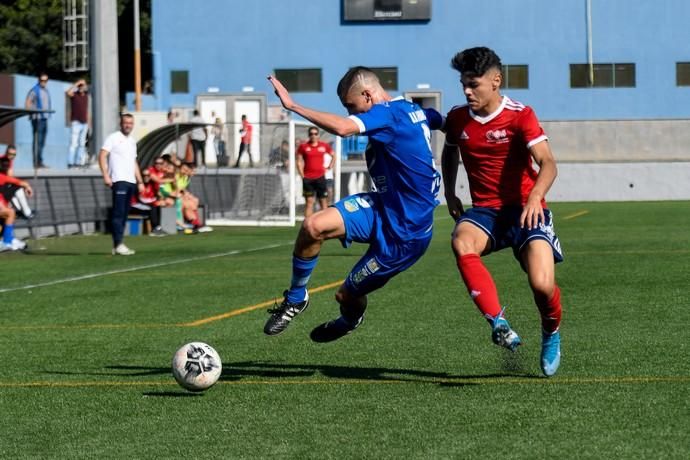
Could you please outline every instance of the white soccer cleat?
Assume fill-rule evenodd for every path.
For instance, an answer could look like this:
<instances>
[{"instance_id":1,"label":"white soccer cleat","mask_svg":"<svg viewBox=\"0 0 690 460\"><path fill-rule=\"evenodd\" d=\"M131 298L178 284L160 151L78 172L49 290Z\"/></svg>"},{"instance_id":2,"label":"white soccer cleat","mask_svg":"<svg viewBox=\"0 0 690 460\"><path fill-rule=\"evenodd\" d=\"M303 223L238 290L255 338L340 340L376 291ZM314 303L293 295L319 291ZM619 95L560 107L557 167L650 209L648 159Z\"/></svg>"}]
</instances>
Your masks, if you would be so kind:
<instances>
[{"instance_id":1,"label":"white soccer cleat","mask_svg":"<svg viewBox=\"0 0 690 460\"><path fill-rule=\"evenodd\" d=\"M10 250L14 251L18 251L23 250L27 248L27 244L23 241L16 238L15 237L9 245Z\"/></svg>"},{"instance_id":2,"label":"white soccer cleat","mask_svg":"<svg viewBox=\"0 0 690 460\"><path fill-rule=\"evenodd\" d=\"M134 255L136 252L128 247L122 243L116 247L112 250L112 254L114 255L118 255L127 256Z\"/></svg>"}]
</instances>

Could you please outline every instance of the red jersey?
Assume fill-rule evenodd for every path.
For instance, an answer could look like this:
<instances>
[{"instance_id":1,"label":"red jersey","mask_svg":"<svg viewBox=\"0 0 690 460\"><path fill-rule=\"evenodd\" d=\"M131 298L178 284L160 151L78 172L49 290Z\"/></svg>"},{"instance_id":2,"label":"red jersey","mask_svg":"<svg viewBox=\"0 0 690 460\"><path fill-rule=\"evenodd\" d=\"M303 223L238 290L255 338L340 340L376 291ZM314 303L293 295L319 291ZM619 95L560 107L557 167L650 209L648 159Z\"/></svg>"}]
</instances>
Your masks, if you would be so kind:
<instances>
[{"instance_id":1,"label":"red jersey","mask_svg":"<svg viewBox=\"0 0 690 460\"><path fill-rule=\"evenodd\" d=\"M8 176L8 175L4 173L0 173L0 186L7 184L11 184L19 186L21 186L22 180L12 176Z\"/></svg>"},{"instance_id":2,"label":"red jersey","mask_svg":"<svg viewBox=\"0 0 690 460\"><path fill-rule=\"evenodd\" d=\"M251 142L253 126L247 120L243 120L242 122L241 135L241 143L248 144L252 143Z\"/></svg>"},{"instance_id":3,"label":"red jersey","mask_svg":"<svg viewBox=\"0 0 690 460\"><path fill-rule=\"evenodd\" d=\"M320 141L313 147L309 142L301 144L298 149L297 155L302 155L304 159L304 178L309 179L317 179L325 175L324 158L325 154L333 155L333 151L329 144Z\"/></svg>"},{"instance_id":4,"label":"red jersey","mask_svg":"<svg viewBox=\"0 0 690 460\"><path fill-rule=\"evenodd\" d=\"M147 170L152 178L154 178L154 177L158 180L162 180L165 176L165 171L158 169L155 165L151 165ZM152 183L154 188L154 192L157 194L160 186L159 182L153 181L152 179L151 183Z\"/></svg>"},{"instance_id":5,"label":"red jersey","mask_svg":"<svg viewBox=\"0 0 690 460\"><path fill-rule=\"evenodd\" d=\"M142 203L145 204L150 205L154 204L157 200L157 189L156 184L152 181L147 182L149 183L144 183L144 191L132 195L131 199L130 204Z\"/></svg>"},{"instance_id":6,"label":"red jersey","mask_svg":"<svg viewBox=\"0 0 690 460\"><path fill-rule=\"evenodd\" d=\"M538 143L548 139L539 123L533 109L504 96L500 106L494 113L482 118L471 111L467 105L454 107L447 115L446 126L446 144L459 147L463 163L468 177L471 198L474 206L496 208L508 205L524 205L535 183L537 175L529 148ZM542 206L546 208L546 203L542 199Z\"/></svg>"}]
</instances>

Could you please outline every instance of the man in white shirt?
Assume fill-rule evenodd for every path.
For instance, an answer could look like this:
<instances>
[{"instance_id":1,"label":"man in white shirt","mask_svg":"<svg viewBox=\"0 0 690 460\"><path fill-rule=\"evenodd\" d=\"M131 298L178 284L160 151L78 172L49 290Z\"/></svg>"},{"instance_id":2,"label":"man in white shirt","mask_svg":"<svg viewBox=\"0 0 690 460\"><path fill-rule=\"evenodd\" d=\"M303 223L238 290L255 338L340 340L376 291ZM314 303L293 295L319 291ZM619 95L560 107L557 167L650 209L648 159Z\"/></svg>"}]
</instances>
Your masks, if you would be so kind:
<instances>
[{"instance_id":1,"label":"man in white shirt","mask_svg":"<svg viewBox=\"0 0 690 460\"><path fill-rule=\"evenodd\" d=\"M194 162L196 166L206 166L205 159L205 145L207 137L206 127L200 127L193 130L190 134L190 138L194 154ZM197 123L201 124L205 123L198 110L193 111L194 116L190 119L190 123Z\"/></svg>"},{"instance_id":2,"label":"man in white shirt","mask_svg":"<svg viewBox=\"0 0 690 460\"><path fill-rule=\"evenodd\" d=\"M99 164L103 177L105 185L112 189L112 221L113 255L132 255L136 253L123 243L125 225L130 206L131 198L138 188L139 192L144 192L143 182L137 159L137 148L136 141L131 134L134 124L134 117L130 114L126 113L121 115L120 130L109 135L99 153Z\"/></svg>"}]
</instances>

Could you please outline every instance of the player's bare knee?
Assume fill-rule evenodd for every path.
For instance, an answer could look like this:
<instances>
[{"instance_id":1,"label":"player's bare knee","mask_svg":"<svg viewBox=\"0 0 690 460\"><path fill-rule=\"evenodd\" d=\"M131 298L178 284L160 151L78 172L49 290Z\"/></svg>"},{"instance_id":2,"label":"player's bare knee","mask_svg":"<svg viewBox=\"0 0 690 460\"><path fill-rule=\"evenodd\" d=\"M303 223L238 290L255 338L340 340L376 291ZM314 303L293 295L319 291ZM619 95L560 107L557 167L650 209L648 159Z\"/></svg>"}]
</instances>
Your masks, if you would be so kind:
<instances>
[{"instance_id":1,"label":"player's bare knee","mask_svg":"<svg viewBox=\"0 0 690 460\"><path fill-rule=\"evenodd\" d=\"M302 225L301 232L306 236L313 241L317 241L323 239L322 230L318 224L318 219L315 219L313 214L305 219Z\"/></svg>"},{"instance_id":2,"label":"player's bare knee","mask_svg":"<svg viewBox=\"0 0 690 460\"><path fill-rule=\"evenodd\" d=\"M530 286L535 296L550 298L553 294L555 286L555 282L552 277L545 273L540 273L538 274L531 274L529 278Z\"/></svg>"},{"instance_id":3,"label":"player's bare knee","mask_svg":"<svg viewBox=\"0 0 690 460\"><path fill-rule=\"evenodd\" d=\"M470 254L479 254L479 252L476 248L472 241L462 238L454 237L451 242L452 249L456 256L462 256Z\"/></svg>"}]
</instances>

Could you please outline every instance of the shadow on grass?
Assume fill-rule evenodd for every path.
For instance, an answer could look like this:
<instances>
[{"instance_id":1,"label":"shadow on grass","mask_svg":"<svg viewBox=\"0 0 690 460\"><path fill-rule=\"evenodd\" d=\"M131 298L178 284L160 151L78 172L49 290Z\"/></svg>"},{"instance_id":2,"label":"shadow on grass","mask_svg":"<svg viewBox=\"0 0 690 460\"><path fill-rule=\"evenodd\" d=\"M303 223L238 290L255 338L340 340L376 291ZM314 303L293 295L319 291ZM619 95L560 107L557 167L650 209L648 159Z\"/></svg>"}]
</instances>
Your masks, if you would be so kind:
<instances>
[{"instance_id":1,"label":"shadow on grass","mask_svg":"<svg viewBox=\"0 0 690 460\"><path fill-rule=\"evenodd\" d=\"M519 360L513 356L507 355L504 362L504 372L474 375L462 375L422 370L375 367L343 366L323 364L295 364L276 362L251 361L224 363L220 381L227 381L285 379L304 379L324 377L327 379L373 381L435 383L446 386L479 384L482 379L519 378L524 378L528 379L541 377L523 370ZM170 367L156 367L113 365L106 366L104 372L87 373L90 375L102 375L131 377L165 375L171 375ZM69 374L69 372L52 372L62 374ZM478 382L461 382L470 380ZM457 384L452 380L458 380Z\"/></svg>"},{"instance_id":2,"label":"shadow on grass","mask_svg":"<svg viewBox=\"0 0 690 460\"><path fill-rule=\"evenodd\" d=\"M188 392L184 390L182 390L175 392L171 391L151 392L144 392L142 396L151 397L158 397L179 398L200 397L204 395L201 393L196 393Z\"/></svg>"},{"instance_id":3,"label":"shadow on grass","mask_svg":"<svg viewBox=\"0 0 690 460\"><path fill-rule=\"evenodd\" d=\"M307 383L311 380L315 383L328 383L329 378L335 381L402 383L416 383L433 384L443 387L454 388L481 385L483 380L520 379L537 379L542 377L523 371L516 357L505 356L509 360L503 368L505 372L474 375L462 375L422 370L378 367L342 366L322 364L292 364L277 362L252 361L224 363L220 381L240 383L244 380L248 383L259 380L266 383ZM163 375L172 377L170 367L158 367L123 365L112 365L99 372L79 372L55 371L49 373L64 375L96 375L101 376L134 377ZM164 391L143 393L145 396L170 397L180 397L197 396L193 393Z\"/></svg>"}]
</instances>

